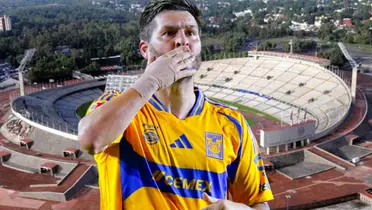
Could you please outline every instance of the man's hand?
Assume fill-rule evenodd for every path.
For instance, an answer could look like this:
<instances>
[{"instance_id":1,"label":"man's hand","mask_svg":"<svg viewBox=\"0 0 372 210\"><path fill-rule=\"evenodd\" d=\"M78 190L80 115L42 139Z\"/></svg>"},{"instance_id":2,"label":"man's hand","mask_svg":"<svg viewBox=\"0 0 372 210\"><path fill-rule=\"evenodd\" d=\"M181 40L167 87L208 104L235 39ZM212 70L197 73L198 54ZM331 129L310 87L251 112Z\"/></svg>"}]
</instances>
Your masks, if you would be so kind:
<instances>
[{"instance_id":1,"label":"man's hand","mask_svg":"<svg viewBox=\"0 0 372 210\"><path fill-rule=\"evenodd\" d=\"M168 87L176 81L182 78L191 76L196 73L196 69L188 69L187 67L191 66L192 62L194 61L195 57L192 52L188 47L179 47L159 57L154 61L146 67L145 73L140 77L132 87L139 93L142 97L147 99L151 97L153 93L161 89Z\"/></svg>"},{"instance_id":2,"label":"man's hand","mask_svg":"<svg viewBox=\"0 0 372 210\"><path fill-rule=\"evenodd\" d=\"M203 193L203 198L209 205L201 210L251 210L253 209L248 206L240 203L236 203L228 200L223 200L215 198L212 197L205 193Z\"/></svg>"}]
</instances>

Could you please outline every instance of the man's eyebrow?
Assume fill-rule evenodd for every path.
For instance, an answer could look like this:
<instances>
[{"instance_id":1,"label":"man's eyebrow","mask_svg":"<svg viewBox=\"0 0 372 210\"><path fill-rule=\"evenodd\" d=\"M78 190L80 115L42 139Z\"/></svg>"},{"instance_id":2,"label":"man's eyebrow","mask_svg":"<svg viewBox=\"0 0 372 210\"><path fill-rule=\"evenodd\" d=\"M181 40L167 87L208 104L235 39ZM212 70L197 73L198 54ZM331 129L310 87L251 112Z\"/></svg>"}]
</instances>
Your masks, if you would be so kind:
<instances>
[{"instance_id":1,"label":"man's eyebrow","mask_svg":"<svg viewBox=\"0 0 372 210\"><path fill-rule=\"evenodd\" d=\"M177 25L166 25L162 27L163 31L165 29L169 29L173 30L178 29L182 27L187 28L197 28L197 26L193 24L188 24L186 25L181 26Z\"/></svg>"}]
</instances>

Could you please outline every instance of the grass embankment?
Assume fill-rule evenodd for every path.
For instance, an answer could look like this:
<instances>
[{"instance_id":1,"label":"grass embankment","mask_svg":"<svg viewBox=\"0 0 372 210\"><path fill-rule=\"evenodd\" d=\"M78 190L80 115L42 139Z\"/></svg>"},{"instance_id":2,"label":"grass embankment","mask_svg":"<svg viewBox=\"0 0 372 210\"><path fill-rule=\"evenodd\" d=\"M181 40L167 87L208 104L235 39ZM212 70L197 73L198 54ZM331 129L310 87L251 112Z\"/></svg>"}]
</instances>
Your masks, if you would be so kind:
<instances>
[{"instance_id":1,"label":"grass embankment","mask_svg":"<svg viewBox=\"0 0 372 210\"><path fill-rule=\"evenodd\" d=\"M90 105L91 105L92 101L88 101L90 102L85 103L79 107L78 108L76 111L76 112L78 115L79 116L82 118L84 117Z\"/></svg>"},{"instance_id":2,"label":"grass embankment","mask_svg":"<svg viewBox=\"0 0 372 210\"><path fill-rule=\"evenodd\" d=\"M261 116L269 120L280 122L280 120L273 116L265 113L253 108L237 103L221 99L211 98L217 101L219 101L225 104L238 108L238 110L240 110L249 113ZM249 118L246 118L247 121L250 126L254 126L257 122Z\"/></svg>"}]
</instances>

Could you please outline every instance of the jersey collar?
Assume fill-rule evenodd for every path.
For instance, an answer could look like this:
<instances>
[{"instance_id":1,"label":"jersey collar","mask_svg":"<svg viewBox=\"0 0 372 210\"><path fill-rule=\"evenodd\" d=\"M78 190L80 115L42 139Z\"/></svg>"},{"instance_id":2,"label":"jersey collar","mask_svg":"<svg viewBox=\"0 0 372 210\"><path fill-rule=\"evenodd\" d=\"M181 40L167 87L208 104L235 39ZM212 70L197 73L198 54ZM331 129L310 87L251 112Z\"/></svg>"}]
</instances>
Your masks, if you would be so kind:
<instances>
[{"instance_id":1,"label":"jersey collar","mask_svg":"<svg viewBox=\"0 0 372 210\"><path fill-rule=\"evenodd\" d=\"M168 112L168 110L162 103L155 95L154 93L152 97L152 99L151 97L149 101L151 105L159 111L163 111Z\"/></svg>"},{"instance_id":2,"label":"jersey collar","mask_svg":"<svg viewBox=\"0 0 372 210\"><path fill-rule=\"evenodd\" d=\"M203 94L199 89L198 87L194 87L194 92L196 96L196 101L194 105L189 114L189 116L193 116L200 115L200 114L202 111L204 104L204 102L205 98Z\"/></svg>"},{"instance_id":3,"label":"jersey collar","mask_svg":"<svg viewBox=\"0 0 372 210\"><path fill-rule=\"evenodd\" d=\"M195 87L194 89L194 93L196 97L196 101L188 116L193 116L200 115L204 106L204 102L205 98L203 94L199 89L200 88ZM154 93L151 99L150 97L149 103L155 108L159 111L162 111L169 112L168 110L157 97L156 97Z\"/></svg>"}]
</instances>

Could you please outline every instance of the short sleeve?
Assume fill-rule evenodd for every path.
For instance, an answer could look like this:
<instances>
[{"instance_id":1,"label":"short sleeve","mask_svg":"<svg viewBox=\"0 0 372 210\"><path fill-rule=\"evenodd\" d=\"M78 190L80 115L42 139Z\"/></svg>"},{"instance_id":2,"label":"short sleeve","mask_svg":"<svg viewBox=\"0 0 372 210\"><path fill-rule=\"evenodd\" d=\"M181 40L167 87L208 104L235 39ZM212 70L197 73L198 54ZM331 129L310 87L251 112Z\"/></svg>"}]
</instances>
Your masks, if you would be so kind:
<instances>
[{"instance_id":1,"label":"short sleeve","mask_svg":"<svg viewBox=\"0 0 372 210\"><path fill-rule=\"evenodd\" d=\"M115 99L117 97L121 94L119 91L107 90L109 91L106 91L100 96L95 100L92 102L87 111L86 114L87 115L92 112L99 107L108 102ZM123 135L122 133L116 140L111 143L111 145L116 143L120 142L121 139Z\"/></svg>"},{"instance_id":2,"label":"short sleeve","mask_svg":"<svg viewBox=\"0 0 372 210\"><path fill-rule=\"evenodd\" d=\"M231 164L228 169L229 181L229 191L234 202L244 203L249 206L255 204L269 201L273 199L273 195L265 172L262 158L255 138L253 133L243 117L242 115L241 117L239 125L237 125L240 137L240 145L238 151L237 157Z\"/></svg>"},{"instance_id":3,"label":"short sleeve","mask_svg":"<svg viewBox=\"0 0 372 210\"><path fill-rule=\"evenodd\" d=\"M92 102L87 111L86 114L87 115L105 103L110 101L114 99L120 95L120 92L111 90L107 90L109 91L106 91L100 96L95 100Z\"/></svg>"}]
</instances>

